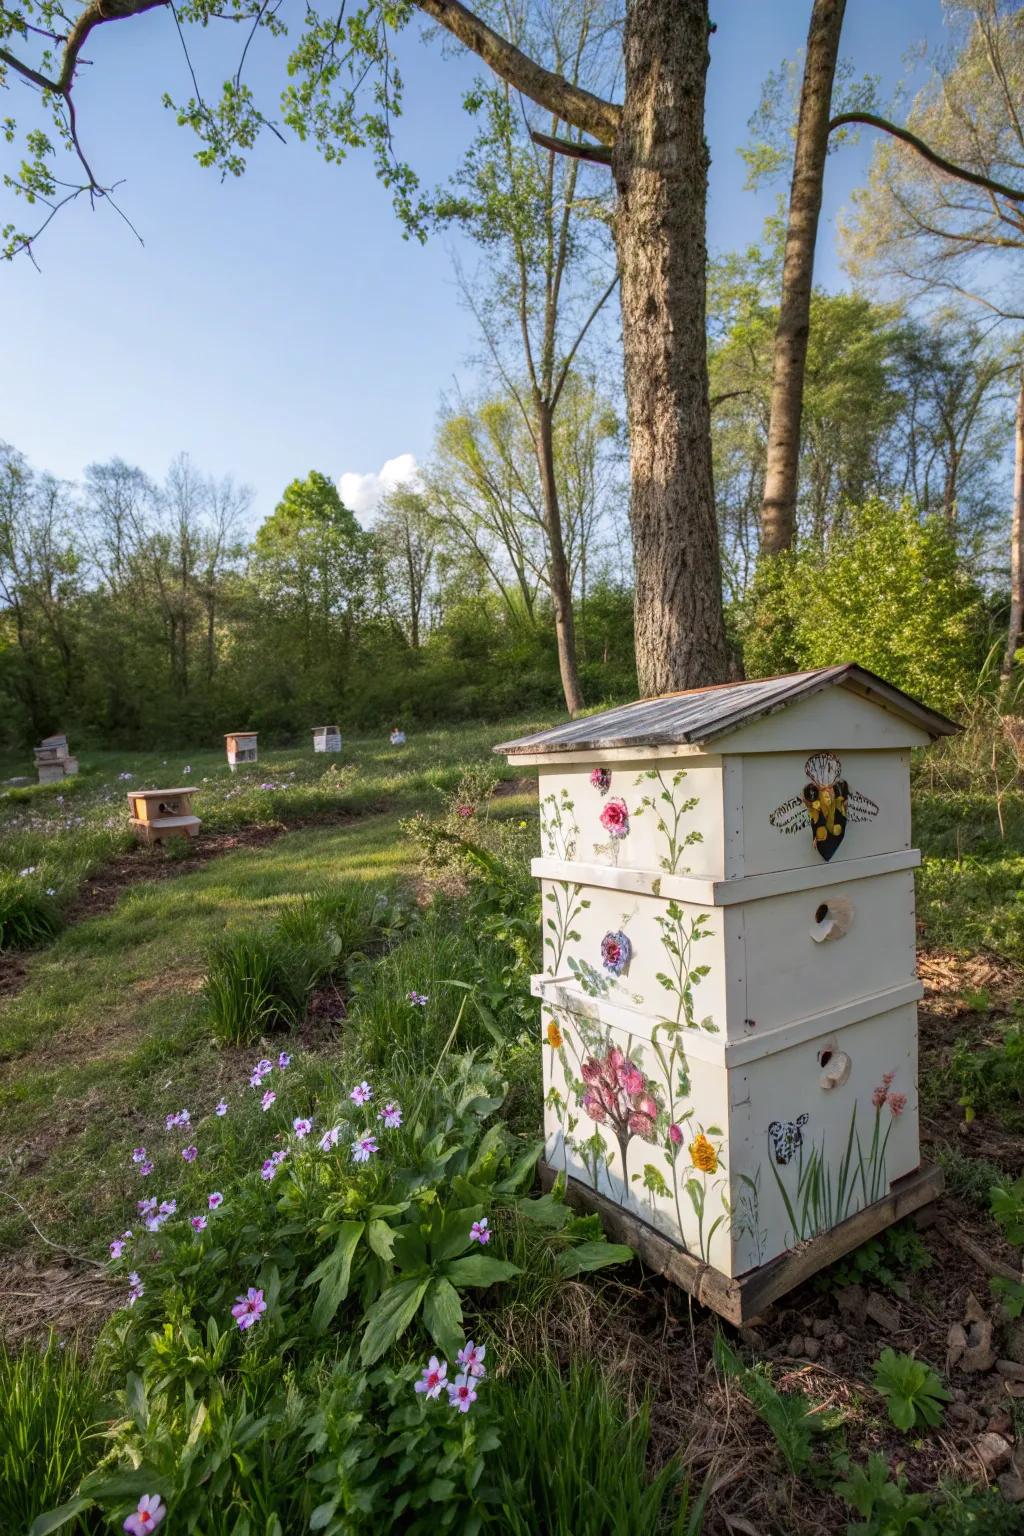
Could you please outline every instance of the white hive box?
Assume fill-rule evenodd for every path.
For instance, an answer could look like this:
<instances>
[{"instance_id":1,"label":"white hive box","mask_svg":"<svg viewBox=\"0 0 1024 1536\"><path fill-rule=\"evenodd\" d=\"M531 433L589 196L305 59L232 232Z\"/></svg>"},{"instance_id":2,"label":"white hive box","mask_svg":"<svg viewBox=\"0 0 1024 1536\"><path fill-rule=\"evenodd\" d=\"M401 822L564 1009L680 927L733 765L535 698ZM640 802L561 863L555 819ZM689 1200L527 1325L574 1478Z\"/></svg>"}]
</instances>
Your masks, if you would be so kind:
<instances>
[{"instance_id":1,"label":"white hive box","mask_svg":"<svg viewBox=\"0 0 1024 1536\"><path fill-rule=\"evenodd\" d=\"M255 764L257 760L257 745L258 735L254 732L229 734L225 736L227 760L232 771L236 770L237 766L243 764Z\"/></svg>"},{"instance_id":2,"label":"white hive box","mask_svg":"<svg viewBox=\"0 0 1024 1536\"><path fill-rule=\"evenodd\" d=\"M341 751L342 741L340 727L335 725L313 728L314 751L318 753L336 753Z\"/></svg>"},{"instance_id":3,"label":"white hive box","mask_svg":"<svg viewBox=\"0 0 1024 1536\"><path fill-rule=\"evenodd\" d=\"M512 763L538 765L542 852L532 868L541 881L545 968L533 986L542 1003L547 1168L567 1175L574 1198L595 1206L652 1263L737 1321L938 1191L936 1171L919 1171L914 893L909 784L910 751L957 727L856 665L844 666L645 700L499 746Z\"/></svg>"}]
</instances>

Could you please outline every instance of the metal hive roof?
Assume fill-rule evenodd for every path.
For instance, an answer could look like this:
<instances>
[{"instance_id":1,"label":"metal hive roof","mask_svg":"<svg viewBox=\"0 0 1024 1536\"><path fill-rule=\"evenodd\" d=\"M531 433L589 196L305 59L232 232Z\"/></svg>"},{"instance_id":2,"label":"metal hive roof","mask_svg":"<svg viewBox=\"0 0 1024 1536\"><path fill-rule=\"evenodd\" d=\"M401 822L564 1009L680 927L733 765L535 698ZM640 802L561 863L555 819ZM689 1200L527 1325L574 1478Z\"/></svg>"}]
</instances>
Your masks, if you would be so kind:
<instances>
[{"instance_id":1,"label":"metal hive roof","mask_svg":"<svg viewBox=\"0 0 1024 1536\"><path fill-rule=\"evenodd\" d=\"M634 702L496 746L493 751L510 755L619 747L703 744L831 686L844 686L928 732L933 738L957 732L959 726L856 664L845 664L770 678L717 685Z\"/></svg>"}]
</instances>

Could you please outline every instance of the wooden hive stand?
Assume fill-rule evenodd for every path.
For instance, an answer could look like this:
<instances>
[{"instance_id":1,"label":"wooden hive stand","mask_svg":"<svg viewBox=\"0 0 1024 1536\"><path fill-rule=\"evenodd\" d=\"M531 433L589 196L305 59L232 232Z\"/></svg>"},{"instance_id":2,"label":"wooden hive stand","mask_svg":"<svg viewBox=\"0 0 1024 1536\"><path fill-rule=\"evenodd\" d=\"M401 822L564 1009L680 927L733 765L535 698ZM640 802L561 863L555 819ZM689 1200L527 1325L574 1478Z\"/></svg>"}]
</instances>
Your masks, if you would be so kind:
<instances>
[{"instance_id":1,"label":"wooden hive stand","mask_svg":"<svg viewBox=\"0 0 1024 1536\"><path fill-rule=\"evenodd\" d=\"M192 838L197 835L202 821L191 810L192 789L186 788L132 791L127 795L131 816L131 825L137 838L147 844L160 843L177 836Z\"/></svg>"}]
</instances>

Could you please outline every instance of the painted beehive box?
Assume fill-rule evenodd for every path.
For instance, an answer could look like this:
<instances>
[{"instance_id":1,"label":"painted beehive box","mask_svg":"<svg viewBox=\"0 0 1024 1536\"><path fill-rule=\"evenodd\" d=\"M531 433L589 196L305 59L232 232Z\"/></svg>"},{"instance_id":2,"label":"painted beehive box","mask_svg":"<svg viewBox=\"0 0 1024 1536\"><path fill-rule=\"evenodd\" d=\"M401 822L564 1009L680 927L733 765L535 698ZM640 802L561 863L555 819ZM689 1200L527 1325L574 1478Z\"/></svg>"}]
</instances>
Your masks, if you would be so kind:
<instances>
[{"instance_id":1,"label":"painted beehive box","mask_svg":"<svg viewBox=\"0 0 1024 1536\"><path fill-rule=\"evenodd\" d=\"M229 734L225 738L227 760L233 772L239 764L253 764L257 762L257 746L258 738L255 732Z\"/></svg>"},{"instance_id":2,"label":"painted beehive box","mask_svg":"<svg viewBox=\"0 0 1024 1536\"><path fill-rule=\"evenodd\" d=\"M341 751L342 742L340 728L336 725L318 727L313 729L314 751L321 753L336 753Z\"/></svg>"},{"instance_id":3,"label":"painted beehive box","mask_svg":"<svg viewBox=\"0 0 1024 1536\"><path fill-rule=\"evenodd\" d=\"M859 667L846 666L678 694L612 710L498 747L513 763L538 766L542 851L533 868L542 885L544 971L533 982L541 1007L547 1163L627 1211L724 1276L739 1277L872 1206L919 1166L916 1035L915 927L909 784L910 751L957 727Z\"/></svg>"}]
</instances>

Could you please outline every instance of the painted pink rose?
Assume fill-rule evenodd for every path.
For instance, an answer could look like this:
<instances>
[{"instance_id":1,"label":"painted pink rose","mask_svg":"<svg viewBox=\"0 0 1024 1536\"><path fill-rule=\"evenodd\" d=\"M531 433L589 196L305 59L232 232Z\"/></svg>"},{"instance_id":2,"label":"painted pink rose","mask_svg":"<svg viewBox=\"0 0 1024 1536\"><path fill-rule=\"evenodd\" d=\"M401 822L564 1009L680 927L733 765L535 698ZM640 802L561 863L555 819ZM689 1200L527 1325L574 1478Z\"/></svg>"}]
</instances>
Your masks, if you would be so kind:
<instances>
[{"instance_id":1,"label":"painted pink rose","mask_svg":"<svg viewBox=\"0 0 1024 1536\"><path fill-rule=\"evenodd\" d=\"M601 810L600 817L600 822L612 838L623 838L629 833L629 814L625 801L617 797L608 800Z\"/></svg>"},{"instance_id":2,"label":"painted pink rose","mask_svg":"<svg viewBox=\"0 0 1024 1536\"><path fill-rule=\"evenodd\" d=\"M584 1081L590 1084L595 1084L600 1081L602 1073L602 1064L594 1058L589 1058L581 1064L580 1070Z\"/></svg>"},{"instance_id":3,"label":"painted pink rose","mask_svg":"<svg viewBox=\"0 0 1024 1536\"><path fill-rule=\"evenodd\" d=\"M652 1117L635 1110L629 1116L627 1124L630 1133L638 1136L647 1141L654 1141L655 1123Z\"/></svg>"},{"instance_id":4,"label":"painted pink rose","mask_svg":"<svg viewBox=\"0 0 1024 1536\"><path fill-rule=\"evenodd\" d=\"M603 1124L607 1117L607 1111L603 1103L592 1093L587 1093L582 1100L582 1107L589 1117L598 1124Z\"/></svg>"},{"instance_id":5,"label":"painted pink rose","mask_svg":"<svg viewBox=\"0 0 1024 1536\"><path fill-rule=\"evenodd\" d=\"M631 1096L642 1093L645 1080L643 1074L634 1066L628 1066L619 1073L619 1082L624 1091Z\"/></svg>"}]
</instances>

